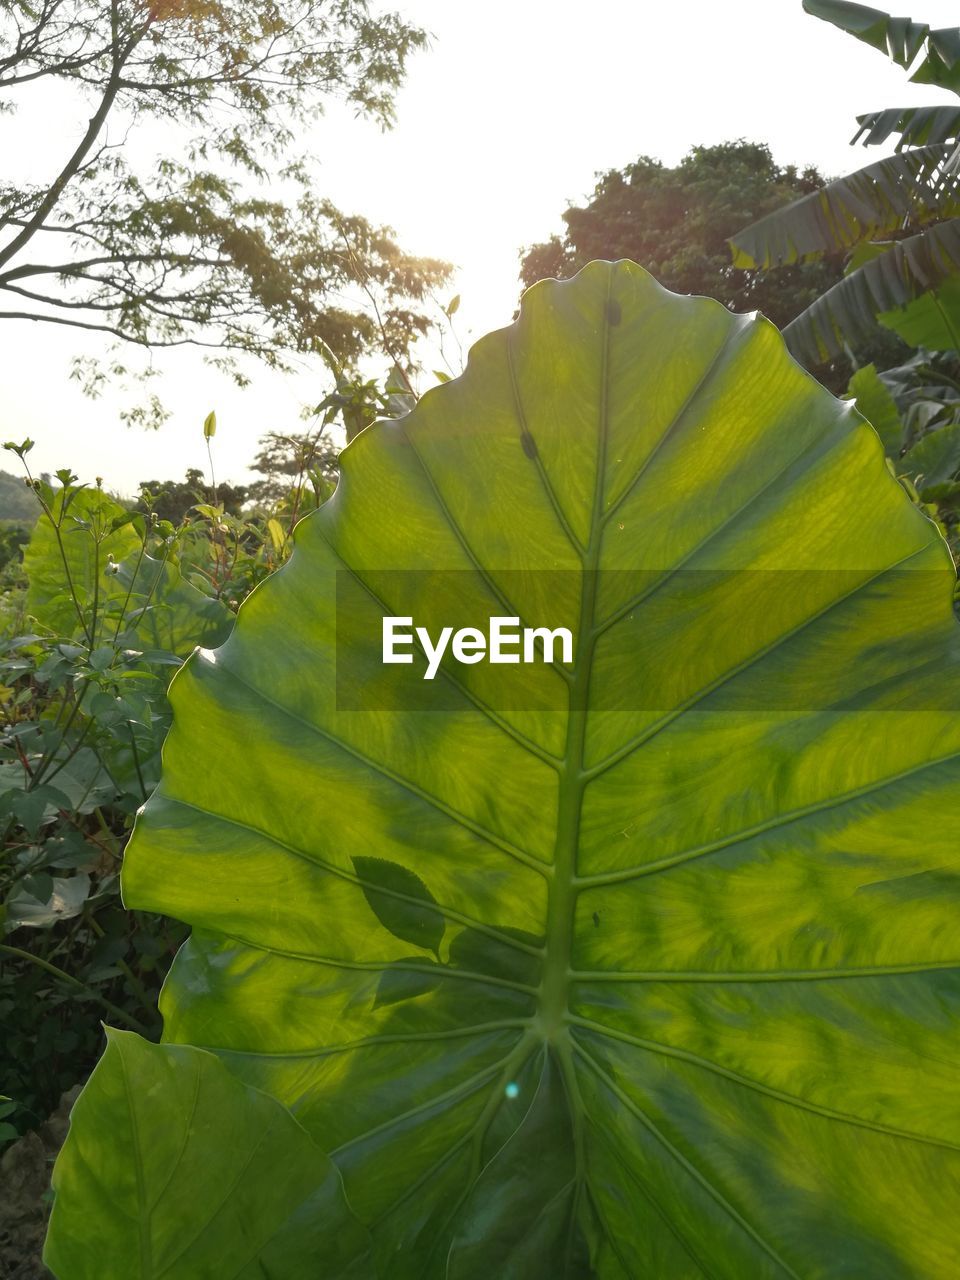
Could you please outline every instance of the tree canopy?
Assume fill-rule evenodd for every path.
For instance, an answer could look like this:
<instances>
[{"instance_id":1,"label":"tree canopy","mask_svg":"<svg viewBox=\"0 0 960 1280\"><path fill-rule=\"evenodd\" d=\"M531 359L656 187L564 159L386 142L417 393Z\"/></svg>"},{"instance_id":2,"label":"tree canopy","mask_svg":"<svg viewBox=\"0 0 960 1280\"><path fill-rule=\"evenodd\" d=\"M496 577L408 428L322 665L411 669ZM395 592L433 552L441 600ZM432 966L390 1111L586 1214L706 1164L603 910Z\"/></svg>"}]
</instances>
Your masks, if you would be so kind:
<instances>
[{"instance_id":1,"label":"tree canopy","mask_svg":"<svg viewBox=\"0 0 960 1280\"><path fill-rule=\"evenodd\" d=\"M19 92L43 81L64 81L82 98L89 116L77 142L64 130L62 153L46 181L32 185L0 180L0 319L39 321L93 330L152 348L191 344L212 348L218 361L244 351L281 367L287 352L320 353L337 368L375 344L400 352L429 324L418 303L446 271L444 264L403 253L389 230L341 212L312 185L307 167L293 151L297 129L335 99L386 127L392 120L393 97L413 52L425 46L425 33L392 13L372 16L364 0L111 0L93 6L81 0L43 0L0 4L0 112L16 108ZM169 155L153 157L126 144L144 119L162 119L177 137Z\"/></svg>"},{"instance_id":2,"label":"tree canopy","mask_svg":"<svg viewBox=\"0 0 960 1280\"><path fill-rule=\"evenodd\" d=\"M816 264L813 268L792 269L768 278L758 271L734 271L726 239L747 221L824 185L816 168L779 167L766 145L741 141L695 147L673 169L648 156L601 175L587 203L564 211L565 232L525 251L520 274L525 285L552 276L566 279L594 258L629 258L648 268L665 287L680 292L713 296L735 311L759 309L780 326L841 274L837 263Z\"/></svg>"},{"instance_id":3,"label":"tree canopy","mask_svg":"<svg viewBox=\"0 0 960 1280\"><path fill-rule=\"evenodd\" d=\"M824 186L824 179L817 169L777 165L767 145L740 140L712 146L694 146L675 168L648 156L602 175L585 205L569 207L563 214L565 233L530 247L523 256L520 274L525 286L547 277L569 278L593 258L630 258L649 269L665 287L678 292L713 296L735 311L761 311L781 328L842 277L842 255L773 271L741 270L732 267L727 239L745 224ZM825 380L842 386L845 380L828 369ZM880 364L885 363L882 352L870 351Z\"/></svg>"}]
</instances>

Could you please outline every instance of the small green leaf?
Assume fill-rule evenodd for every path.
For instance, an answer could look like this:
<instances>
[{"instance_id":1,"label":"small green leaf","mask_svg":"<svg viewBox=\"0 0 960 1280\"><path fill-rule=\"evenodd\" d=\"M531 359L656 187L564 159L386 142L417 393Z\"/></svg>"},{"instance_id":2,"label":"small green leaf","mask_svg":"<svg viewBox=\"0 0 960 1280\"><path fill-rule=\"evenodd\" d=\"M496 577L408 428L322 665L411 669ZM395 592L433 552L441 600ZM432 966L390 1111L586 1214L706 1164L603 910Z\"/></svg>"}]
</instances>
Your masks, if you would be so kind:
<instances>
[{"instance_id":1,"label":"small green leaf","mask_svg":"<svg viewBox=\"0 0 960 1280\"><path fill-rule=\"evenodd\" d=\"M98 647L91 652L89 658L89 663L92 669L99 672L107 670L113 663L117 655L116 649L111 645L104 645Z\"/></svg>"},{"instance_id":2,"label":"small green leaf","mask_svg":"<svg viewBox=\"0 0 960 1280\"><path fill-rule=\"evenodd\" d=\"M3 449L14 453L18 456L22 458L34 448L34 442L28 438L18 444L12 441L3 442Z\"/></svg>"},{"instance_id":3,"label":"small green leaf","mask_svg":"<svg viewBox=\"0 0 960 1280\"><path fill-rule=\"evenodd\" d=\"M40 786L21 792L14 798L13 809L21 824L30 836L35 836L43 822L52 820L58 809L70 810L71 806L69 798L60 790L52 785L42 784Z\"/></svg>"},{"instance_id":4,"label":"small green leaf","mask_svg":"<svg viewBox=\"0 0 960 1280\"><path fill-rule=\"evenodd\" d=\"M445 931L444 916L437 908L435 899L419 876L404 866L378 857L356 856L352 861L368 904L382 925L397 938L437 953Z\"/></svg>"},{"instance_id":5,"label":"small green leaf","mask_svg":"<svg viewBox=\"0 0 960 1280\"><path fill-rule=\"evenodd\" d=\"M215 411L211 411L204 420L203 429L204 438L208 440L215 436L217 424Z\"/></svg>"}]
</instances>

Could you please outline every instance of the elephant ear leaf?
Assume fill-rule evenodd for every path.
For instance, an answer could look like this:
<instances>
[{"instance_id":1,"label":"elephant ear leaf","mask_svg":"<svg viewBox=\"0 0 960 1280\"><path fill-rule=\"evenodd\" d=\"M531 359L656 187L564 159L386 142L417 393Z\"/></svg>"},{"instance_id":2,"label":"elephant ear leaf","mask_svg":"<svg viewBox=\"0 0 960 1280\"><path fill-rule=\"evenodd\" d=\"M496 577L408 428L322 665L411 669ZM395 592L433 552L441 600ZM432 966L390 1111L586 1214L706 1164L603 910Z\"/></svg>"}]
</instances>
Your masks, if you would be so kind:
<instances>
[{"instance_id":1,"label":"elephant ear leaf","mask_svg":"<svg viewBox=\"0 0 960 1280\"><path fill-rule=\"evenodd\" d=\"M941 536L890 474L877 433L794 364L775 328L706 300L672 296L633 263L595 263L570 282L544 282L526 293L518 323L477 343L464 375L428 392L406 417L362 430L344 452L337 494L298 526L293 559L249 598L223 647L193 655L175 679L162 783L139 817L122 872L127 905L173 915L193 925L160 997L167 1041L212 1050L235 1078L278 1099L340 1170L351 1206L373 1236L371 1274L385 1280L585 1280L941 1279L955 1272L960 1166L960 943L960 686L953 567ZM443 661L430 681L422 663L383 664L383 618L411 618L431 636L505 617L533 630L569 628L574 651L517 663ZM91 1155L114 1178L129 1179L129 1153L105 1119ZM82 1180L65 1169L59 1183L60 1223Z\"/></svg>"},{"instance_id":2,"label":"elephant ear leaf","mask_svg":"<svg viewBox=\"0 0 960 1280\"><path fill-rule=\"evenodd\" d=\"M370 1238L348 1209L337 1170L279 1102L242 1084L211 1054L192 1047L150 1044L131 1033L110 1030L107 1049L72 1112L68 1139L58 1158L53 1177L55 1200L44 1260L57 1276L94 1280L157 1280L164 1277L230 1276L242 1280L273 1276L306 1280L359 1278Z\"/></svg>"}]
</instances>

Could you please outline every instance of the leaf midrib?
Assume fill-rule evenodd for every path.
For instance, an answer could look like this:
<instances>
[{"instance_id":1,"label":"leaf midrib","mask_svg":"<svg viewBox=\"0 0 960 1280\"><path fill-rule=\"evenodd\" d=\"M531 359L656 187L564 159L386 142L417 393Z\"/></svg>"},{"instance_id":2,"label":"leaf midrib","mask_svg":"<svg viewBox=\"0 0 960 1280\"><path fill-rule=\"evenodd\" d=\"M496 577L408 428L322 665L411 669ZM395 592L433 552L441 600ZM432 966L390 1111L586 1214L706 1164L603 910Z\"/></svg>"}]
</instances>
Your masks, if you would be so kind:
<instances>
[{"instance_id":1,"label":"leaf midrib","mask_svg":"<svg viewBox=\"0 0 960 1280\"><path fill-rule=\"evenodd\" d=\"M616 272L616 264L609 268L601 334L599 430L590 530L584 561L578 629L578 647L569 694L566 743L559 778L553 874L548 883L546 941L538 1021L545 1040L564 1041L570 1037L565 1023L569 1010L569 993L579 839L583 796L587 782L584 766L587 712L594 649L597 584L604 530L604 494L608 429L609 306ZM576 1097L576 1082L568 1054L563 1055L562 1072L568 1097Z\"/></svg>"}]
</instances>

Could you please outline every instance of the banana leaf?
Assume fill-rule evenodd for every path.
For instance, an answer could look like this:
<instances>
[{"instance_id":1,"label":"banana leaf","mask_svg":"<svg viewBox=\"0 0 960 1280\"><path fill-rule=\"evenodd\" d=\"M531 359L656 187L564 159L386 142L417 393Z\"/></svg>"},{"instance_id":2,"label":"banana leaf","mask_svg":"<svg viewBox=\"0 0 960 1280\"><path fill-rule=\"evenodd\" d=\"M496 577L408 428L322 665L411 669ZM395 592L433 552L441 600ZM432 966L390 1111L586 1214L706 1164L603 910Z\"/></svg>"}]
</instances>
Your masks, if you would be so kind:
<instances>
[{"instance_id":1,"label":"banana leaf","mask_svg":"<svg viewBox=\"0 0 960 1280\"><path fill-rule=\"evenodd\" d=\"M881 145L894 135L898 135L897 150L910 146L955 142L960 138L960 107L938 105L929 107L889 108L857 116L859 128L851 141L851 146L861 142L864 146Z\"/></svg>"},{"instance_id":2,"label":"banana leaf","mask_svg":"<svg viewBox=\"0 0 960 1280\"><path fill-rule=\"evenodd\" d=\"M887 252L865 263L861 268L834 285L782 331L792 353L806 365L813 366L843 353L852 345L874 333L879 320L893 329L909 325L916 314L909 311L909 305L927 293L937 293L960 272L960 218L954 218L892 245ZM919 318L929 322L929 313L925 308ZM930 332L928 322L923 333Z\"/></svg>"},{"instance_id":3,"label":"banana leaf","mask_svg":"<svg viewBox=\"0 0 960 1280\"><path fill-rule=\"evenodd\" d=\"M894 17L880 10L843 0L803 0L803 7L806 12L830 23L888 56L893 62L906 69L915 65L912 81L931 84L956 91L960 88L960 27L932 29L925 23L916 23L911 18ZM920 61L916 61L922 51L925 55Z\"/></svg>"},{"instance_id":4,"label":"banana leaf","mask_svg":"<svg viewBox=\"0 0 960 1280\"><path fill-rule=\"evenodd\" d=\"M874 162L848 176L837 179L752 224L729 240L735 267L764 269L809 260L830 252L838 252L882 236L960 213L960 175L947 167L954 148L943 144L933 144Z\"/></svg>"}]
</instances>

